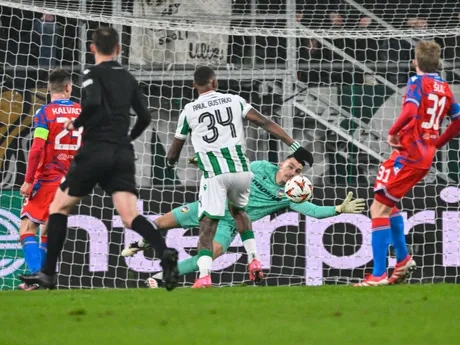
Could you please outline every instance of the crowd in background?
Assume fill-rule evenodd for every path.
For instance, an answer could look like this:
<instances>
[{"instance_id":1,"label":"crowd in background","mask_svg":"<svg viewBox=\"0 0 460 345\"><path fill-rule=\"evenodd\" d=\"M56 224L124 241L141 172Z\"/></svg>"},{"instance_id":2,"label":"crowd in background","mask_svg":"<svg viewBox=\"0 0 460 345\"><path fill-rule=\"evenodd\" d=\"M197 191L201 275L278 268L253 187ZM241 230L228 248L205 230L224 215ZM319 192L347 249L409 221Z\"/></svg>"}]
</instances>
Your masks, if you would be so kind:
<instances>
[{"instance_id":1,"label":"crowd in background","mask_svg":"<svg viewBox=\"0 0 460 345\"><path fill-rule=\"evenodd\" d=\"M0 6L0 66L40 66L47 68L60 64L69 65L81 60L79 55L81 50L78 28L78 23L76 19L18 10ZM460 2L456 0L355 0L356 4L369 11L396 29L440 29L460 27ZM316 30L331 29L348 31L361 29L378 30L384 28L383 24L367 15L353 6L353 1L341 0L297 0L295 19L297 27ZM345 52L347 56L366 63L381 62L410 62L412 46L405 38L344 38L324 39ZM284 64L286 57L286 42L285 38L269 37L256 37L255 42L255 51L251 46L254 42L251 37L229 36L228 62L238 65L252 63L254 50L256 63L265 65L276 64ZM251 0L232 0L232 13L237 19L232 20L231 26L246 26L285 27L286 0L257 0L254 8L257 19L245 21L244 16L251 14ZM308 63L340 62L347 59L331 51L320 40L313 38L297 39L297 51L301 71L308 69ZM459 65L460 45L458 36L450 36L434 37L443 48L443 60ZM87 0L87 10L91 12L101 11L108 15L113 8L110 0ZM395 83L406 82L408 67L399 67L400 73L388 76ZM131 15L134 0L122 1L123 15ZM79 0L56 1L56 6L78 6ZM129 28L125 27L126 33L124 43L129 46ZM88 28L97 27L98 23L88 22ZM280 15L279 19L273 19L273 15ZM309 79L314 78L309 70ZM52 0L48 5L53 7ZM130 49L123 49L126 53Z\"/></svg>"}]
</instances>

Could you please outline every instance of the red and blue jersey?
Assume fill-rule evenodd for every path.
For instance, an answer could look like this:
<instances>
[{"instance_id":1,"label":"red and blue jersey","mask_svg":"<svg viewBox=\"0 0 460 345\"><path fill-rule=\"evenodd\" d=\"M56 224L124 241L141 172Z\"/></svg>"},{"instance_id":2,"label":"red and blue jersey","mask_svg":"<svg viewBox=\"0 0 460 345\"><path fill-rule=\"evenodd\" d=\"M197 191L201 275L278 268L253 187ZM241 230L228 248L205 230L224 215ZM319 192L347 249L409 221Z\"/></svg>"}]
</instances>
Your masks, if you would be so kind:
<instances>
[{"instance_id":1,"label":"red and blue jersey","mask_svg":"<svg viewBox=\"0 0 460 345\"><path fill-rule=\"evenodd\" d=\"M404 100L404 104L411 102L417 106L417 114L413 116L410 122L400 130L399 135L400 141L402 148L399 152L398 157L399 162L405 165L409 165L414 166L420 169L428 169L431 167L436 150L436 144L439 134L439 129L442 122L446 115L450 114L452 119L460 118L460 107L455 100L449 85L436 73L429 73L431 74L417 75L410 78L407 87L407 91Z\"/></svg>"},{"instance_id":2,"label":"red and blue jersey","mask_svg":"<svg viewBox=\"0 0 460 345\"><path fill-rule=\"evenodd\" d=\"M54 101L44 106L38 110L34 117L34 138L40 138L46 141L44 152L35 174L35 180L39 182L54 182L59 183L61 179L67 172L74 156L81 145L82 135L82 128L69 132L63 128L64 122L69 119L76 119L79 115L81 111L81 105L72 101L63 99Z\"/></svg>"}]
</instances>

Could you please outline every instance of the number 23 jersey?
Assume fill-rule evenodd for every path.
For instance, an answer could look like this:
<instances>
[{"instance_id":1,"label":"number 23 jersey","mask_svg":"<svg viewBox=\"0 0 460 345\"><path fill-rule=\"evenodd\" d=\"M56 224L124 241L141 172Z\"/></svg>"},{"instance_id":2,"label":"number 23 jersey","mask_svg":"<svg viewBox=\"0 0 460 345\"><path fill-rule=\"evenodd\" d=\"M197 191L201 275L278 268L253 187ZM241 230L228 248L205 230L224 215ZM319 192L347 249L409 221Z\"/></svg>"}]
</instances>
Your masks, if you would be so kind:
<instances>
[{"instance_id":1,"label":"number 23 jersey","mask_svg":"<svg viewBox=\"0 0 460 345\"><path fill-rule=\"evenodd\" d=\"M45 151L40 162L35 175L35 180L39 180L42 182L54 182L59 183L61 179L67 172L74 156L81 145L82 133L82 128L70 132L64 129L63 125L66 120L77 118L81 111L81 107L79 104L69 100L56 100L44 106L38 110L34 117L34 127L35 129L34 138L43 138L46 142L45 147Z\"/></svg>"},{"instance_id":2,"label":"number 23 jersey","mask_svg":"<svg viewBox=\"0 0 460 345\"><path fill-rule=\"evenodd\" d=\"M430 169L436 150L436 144L439 134L439 129L442 122L446 115L450 114L451 118L454 119L460 116L460 108L455 100L448 84L436 73L429 73L431 74L418 75L411 77L408 82L407 91L404 99L404 103L411 102L417 106L418 112L406 126L402 128L399 134L401 144L403 148L398 153L401 164L414 166L420 169Z\"/></svg>"},{"instance_id":3,"label":"number 23 jersey","mask_svg":"<svg viewBox=\"0 0 460 345\"><path fill-rule=\"evenodd\" d=\"M203 171L205 178L211 177L225 173L249 171L250 166L245 154L246 144L243 122L247 114L252 107L240 96L209 91L200 95L198 99L186 105L180 115L175 137L181 140L185 140L190 132L192 144L197 155L199 168Z\"/></svg>"}]
</instances>

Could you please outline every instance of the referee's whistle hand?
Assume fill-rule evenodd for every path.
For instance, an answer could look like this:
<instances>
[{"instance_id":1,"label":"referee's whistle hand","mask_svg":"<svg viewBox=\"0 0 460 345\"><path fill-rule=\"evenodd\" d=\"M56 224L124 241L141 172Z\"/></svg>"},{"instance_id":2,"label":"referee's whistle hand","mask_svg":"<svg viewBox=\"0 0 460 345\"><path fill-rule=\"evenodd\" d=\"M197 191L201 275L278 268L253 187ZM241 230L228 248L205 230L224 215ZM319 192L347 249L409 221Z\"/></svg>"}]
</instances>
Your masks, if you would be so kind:
<instances>
[{"instance_id":1,"label":"referee's whistle hand","mask_svg":"<svg viewBox=\"0 0 460 345\"><path fill-rule=\"evenodd\" d=\"M21 187L20 190L20 194L25 197L28 198L30 194L30 189L31 185L30 183L24 182Z\"/></svg>"},{"instance_id":2,"label":"referee's whistle hand","mask_svg":"<svg viewBox=\"0 0 460 345\"><path fill-rule=\"evenodd\" d=\"M72 120L68 120L64 122L63 128L69 131L75 130L75 128Z\"/></svg>"}]
</instances>

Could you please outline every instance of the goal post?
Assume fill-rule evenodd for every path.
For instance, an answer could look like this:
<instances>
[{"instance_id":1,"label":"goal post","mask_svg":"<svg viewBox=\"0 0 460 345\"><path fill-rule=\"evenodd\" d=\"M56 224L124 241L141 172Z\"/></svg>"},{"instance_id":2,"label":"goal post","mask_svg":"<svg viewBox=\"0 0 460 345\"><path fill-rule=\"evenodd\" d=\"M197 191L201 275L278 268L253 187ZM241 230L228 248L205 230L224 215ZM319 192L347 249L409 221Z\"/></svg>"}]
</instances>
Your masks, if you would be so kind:
<instances>
[{"instance_id":1,"label":"goal post","mask_svg":"<svg viewBox=\"0 0 460 345\"><path fill-rule=\"evenodd\" d=\"M47 101L46 82L49 70L59 67L70 71L74 82L73 98L79 101L81 72L95 61L88 50L92 31L100 25L113 25L120 32L122 53L119 60L140 82L152 115L152 124L134 144L136 153L136 175L140 198L138 208L152 220L174 208L196 200L200 172L185 161L194 154L192 145L187 142L175 173L165 168L165 155L172 141L179 114L184 105L197 97L193 89L193 72L196 66L206 64L216 69L219 91L239 94L264 114L274 119L315 155L315 165L304 172L313 183L313 203L330 206L340 203L349 191L370 202L379 165L390 153L385 136L399 113L407 79L414 73L411 66L414 44L421 39L435 39L442 47L443 67L439 73L451 84L454 95L460 100L460 7L456 1L441 0L427 8L415 3L397 8L382 0L377 7L364 0L348 0L332 5L320 2L285 0L131 0L72 0L64 1L0 0L1 35L0 40L0 194L0 289L14 289L18 285L17 274L27 272L19 240L19 215L22 204L19 189L24 180L27 159L32 137L32 116ZM350 283L364 276L364 272L372 266L370 219L368 215L343 215L327 219L314 219L286 210L253 223L267 285L312 285ZM161 268L148 251L126 260L120 256L121 248L138 238L136 234L123 226L109 198L97 189L74 210L69 219L69 235L60 264L59 288L142 287L146 278ZM459 164L459 140L455 139L437 154L435 163L427 178L405 197L400 205L405 220L408 246L419 267L410 282L457 282L460 253ZM241 284L248 281L246 257L238 235L226 254L214 262L213 281L220 286ZM246 129L249 160L267 160L277 165L289 153L286 146L249 124ZM172 229L166 236L168 245L178 248L181 260L196 254L197 229ZM182 278L186 286L193 282L194 274ZM390 267L395 259L389 255Z\"/></svg>"}]
</instances>

